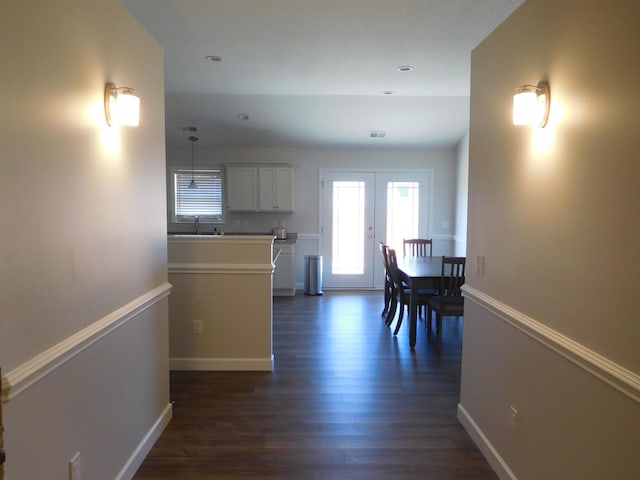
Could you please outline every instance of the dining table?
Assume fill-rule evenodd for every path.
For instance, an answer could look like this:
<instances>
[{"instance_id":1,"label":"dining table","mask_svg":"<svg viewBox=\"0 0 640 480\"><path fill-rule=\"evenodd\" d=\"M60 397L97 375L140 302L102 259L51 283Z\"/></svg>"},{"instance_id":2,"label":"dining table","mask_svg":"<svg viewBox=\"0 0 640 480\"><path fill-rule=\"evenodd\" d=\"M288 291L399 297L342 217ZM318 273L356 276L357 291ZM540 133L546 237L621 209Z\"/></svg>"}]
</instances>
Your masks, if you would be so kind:
<instances>
[{"instance_id":1,"label":"dining table","mask_svg":"<svg viewBox=\"0 0 640 480\"><path fill-rule=\"evenodd\" d=\"M415 348L416 340L418 309L418 305L416 301L419 290L435 289L439 289L442 270L442 256L432 257L405 256L397 258L398 268L401 279L408 285L411 292L409 309L410 327L409 339L411 348Z\"/></svg>"}]
</instances>

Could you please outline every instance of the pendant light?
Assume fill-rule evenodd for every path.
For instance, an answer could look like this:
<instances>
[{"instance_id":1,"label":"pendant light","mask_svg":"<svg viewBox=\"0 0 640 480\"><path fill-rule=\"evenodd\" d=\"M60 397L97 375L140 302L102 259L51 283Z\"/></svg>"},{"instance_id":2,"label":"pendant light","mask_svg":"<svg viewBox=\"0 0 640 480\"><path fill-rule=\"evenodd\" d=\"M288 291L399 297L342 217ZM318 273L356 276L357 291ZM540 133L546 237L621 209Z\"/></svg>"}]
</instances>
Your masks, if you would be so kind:
<instances>
[{"instance_id":1,"label":"pendant light","mask_svg":"<svg viewBox=\"0 0 640 480\"><path fill-rule=\"evenodd\" d=\"M192 177L188 187L190 189L196 189L198 188L196 183L194 179L194 156L195 142L198 141L198 137L194 136L189 136L189 138L188 138L192 143L192 150L191 154L192 166L191 171L192 169Z\"/></svg>"}]
</instances>

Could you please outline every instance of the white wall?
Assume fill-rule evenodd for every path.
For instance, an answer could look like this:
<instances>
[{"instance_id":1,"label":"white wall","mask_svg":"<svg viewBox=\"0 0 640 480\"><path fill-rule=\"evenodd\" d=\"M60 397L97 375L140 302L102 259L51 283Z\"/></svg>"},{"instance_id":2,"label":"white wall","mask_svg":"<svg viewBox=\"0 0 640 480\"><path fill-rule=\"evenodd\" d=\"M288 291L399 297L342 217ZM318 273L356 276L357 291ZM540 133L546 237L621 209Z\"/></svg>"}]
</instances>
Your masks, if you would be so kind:
<instances>
[{"instance_id":1,"label":"white wall","mask_svg":"<svg viewBox=\"0 0 640 480\"><path fill-rule=\"evenodd\" d=\"M196 150L196 166L218 166L228 163L286 163L296 165L296 213L226 213L225 231L268 232L282 220L286 222L287 229L300 234L296 252L296 283L302 286L304 277L303 263L304 255L319 254L319 169L337 168L376 169L426 169L433 170L434 189L433 200L432 234L440 244L453 244L453 229L455 224L456 178L456 150L376 150L309 148L227 148L221 149L201 148ZM168 146L167 153L169 165L191 166L191 148L188 144L183 147ZM233 220L248 221L248 227L233 227ZM179 231L179 227L170 224L169 229ZM448 222L449 229L442 228L443 222Z\"/></svg>"},{"instance_id":2,"label":"white wall","mask_svg":"<svg viewBox=\"0 0 640 480\"><path fill-rule=\"evenodd\" d=\"M576 0L529 0L472 52L468 246L468 257L485 256L485 274L468 273L460 416L504 478L532 479L640 479L640 356L637 349L640 336L636 292L640 279L639 178L640 122L638 115L640 63L635 47L640 44L640 4L635 0L604 2ZM511 125L512 92L516 86L548 79L551 87L551 121L543 131ZM510 406L518 409L518 427L512 428Z\"/></svg>"},{"instance_id":3,"label":"white wall","mask_svg":"<svg viewBox=\"0 0 640 480\"><path fill-rule=\"evenodd\" d=\"M116 0L72 1L11 0L3 2L0 18L0 92L3 113L0 117L0 204L0 252L0 363L2 367L7 479L68 478L68 460L80 450L83 478L112 479L120 472L127 476L126 466L156 422L170 416L168 392L166 222L165 206L164 95L162 49ZM104 119L103 98L106 81L137 88L142 102L140 128L108 128Z\"/></svg>"},{"instance_id":4,"label":"white wall","mask_svg":"<svg viewBox=\"0 0 640 480\"><path fill-rule=\"evenodd\" d=\"M454 254L458 256L466 256L467 227L468 209L468 193L469 171L469 135L468 132L460 142L456 151L457 158L456 169L456 189L455 218L455 225Z\"/></svg>"}]
</instances>

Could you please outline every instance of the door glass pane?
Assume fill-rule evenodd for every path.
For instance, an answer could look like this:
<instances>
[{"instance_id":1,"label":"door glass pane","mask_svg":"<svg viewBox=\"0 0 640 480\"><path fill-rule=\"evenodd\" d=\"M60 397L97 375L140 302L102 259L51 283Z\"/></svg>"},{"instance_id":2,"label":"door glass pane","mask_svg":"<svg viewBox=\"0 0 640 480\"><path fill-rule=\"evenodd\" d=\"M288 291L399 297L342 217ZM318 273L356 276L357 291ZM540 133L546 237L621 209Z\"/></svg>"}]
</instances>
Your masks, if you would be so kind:
<instances>
[{"instance_id":1,"label":"door glass pane","mask_svg":"<svg viewBox=\"0 0 640 480\"><path fill-rule=\"evenodd\" d=\"M335 181L333 185L332 266L332 273L350 275L363 273L364 267L365 191L365 182L357 181Z\"/></svg>"},{"instance_id":2,"label":"door glass pane","mask_svg":"<svg viewBox=\"0 0 640 480\"><path fill-rule=\"evenodd\" d=\"M386 239L388 244L400 254L402 253L403 238L418 238L419 212L419 182L387 182L387 226Z\"/></svg>"}]
</instances>

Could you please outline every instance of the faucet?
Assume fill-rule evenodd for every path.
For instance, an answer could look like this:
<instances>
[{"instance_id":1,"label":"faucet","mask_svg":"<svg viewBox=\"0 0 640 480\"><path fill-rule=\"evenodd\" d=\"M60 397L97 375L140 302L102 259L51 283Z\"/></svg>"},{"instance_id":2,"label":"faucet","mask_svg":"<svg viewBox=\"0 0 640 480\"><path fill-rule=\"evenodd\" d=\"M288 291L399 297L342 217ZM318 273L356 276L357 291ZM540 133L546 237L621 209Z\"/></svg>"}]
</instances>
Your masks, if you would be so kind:
<instances>
[{"instance_id":1,"label":"faucet","mask_svg":"<svg viewBox=\"0 0 640 480\"><path fill-rule=\"evenodd\" d=\"M196 235L199 235L200 231L199 215L198 217L196 214L194 223L195 227L195 231Z\"/></svg>"}]
</instances>

